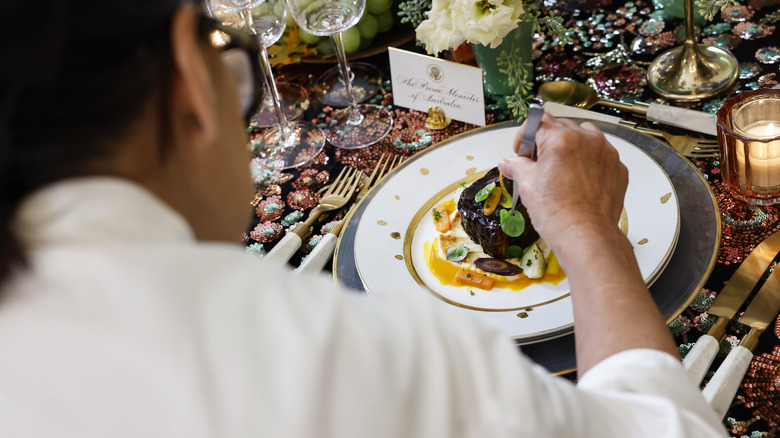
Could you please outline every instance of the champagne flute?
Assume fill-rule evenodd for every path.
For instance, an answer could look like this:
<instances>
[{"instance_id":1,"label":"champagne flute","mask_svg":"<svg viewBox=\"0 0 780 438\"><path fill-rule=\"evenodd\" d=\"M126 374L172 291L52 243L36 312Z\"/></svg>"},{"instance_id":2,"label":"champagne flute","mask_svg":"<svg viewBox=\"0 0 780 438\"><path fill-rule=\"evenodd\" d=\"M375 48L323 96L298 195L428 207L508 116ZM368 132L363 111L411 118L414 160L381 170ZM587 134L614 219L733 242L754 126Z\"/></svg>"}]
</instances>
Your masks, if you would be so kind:
<instances>
[{"instance_id":1,"label":"champagne flute","mask_svg":"<svg viewBox=\"0 0 780 438\"><path fill-rule=\"evenodd\" d=\"M331 37L335 46L342 78L350 78L341 32L353 26L361 19L365 9L365 0L287 0L287 4L297 25L310 34ZM326 134L328 141L335 146L344 149L357 149L376 143L389 133L393 123L391 114L380 106L367 104L358 105L353 92L351 81L345 79L344 84L348 107L332 113L332 119Z\"/></svg>"},{"instance_id":2,"label":"champagne flute","mask_svg":"<svg viewBox=\"0 0 780 438\"><path fill-rule=\"evenodd\" d=\"M260 65L263 71L264 80L271 97L276 115L277 123L252 141L253 151L255 155L263 160L266 166L275 169L284 169L297 167L306 163L316 156L324 147L325 139L323 132L309 121L289 122L281 106L279 94L267 53L267 47L279 40L284 30L286 22L286 9L282 0L208 0L207 7L212 16L228 25L245 28L256 37L260 47Z\"/></svg>"}]
</instances>

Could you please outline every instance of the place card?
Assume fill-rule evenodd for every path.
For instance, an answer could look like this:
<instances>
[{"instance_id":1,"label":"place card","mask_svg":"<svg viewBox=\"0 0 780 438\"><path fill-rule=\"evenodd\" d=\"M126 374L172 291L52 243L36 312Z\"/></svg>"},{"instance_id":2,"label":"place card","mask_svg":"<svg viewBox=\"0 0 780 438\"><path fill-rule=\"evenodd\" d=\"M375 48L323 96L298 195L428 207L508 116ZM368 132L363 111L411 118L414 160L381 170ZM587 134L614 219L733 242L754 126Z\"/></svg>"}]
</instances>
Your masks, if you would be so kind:
<instances>
[{"instance_id":1,"label":"place card","mask_svg":"<svg viewBox=\"0 0 780 438\"><path fill-rule=\"evenodd\" d=\"M436 106L443 110L446 117L480 126L485 126L485 109L482 78L482 69L394 48L388 49L390 63L392 88L394 105L408 108L428 113L429 108Z\"/></svg>"}]
</instances>

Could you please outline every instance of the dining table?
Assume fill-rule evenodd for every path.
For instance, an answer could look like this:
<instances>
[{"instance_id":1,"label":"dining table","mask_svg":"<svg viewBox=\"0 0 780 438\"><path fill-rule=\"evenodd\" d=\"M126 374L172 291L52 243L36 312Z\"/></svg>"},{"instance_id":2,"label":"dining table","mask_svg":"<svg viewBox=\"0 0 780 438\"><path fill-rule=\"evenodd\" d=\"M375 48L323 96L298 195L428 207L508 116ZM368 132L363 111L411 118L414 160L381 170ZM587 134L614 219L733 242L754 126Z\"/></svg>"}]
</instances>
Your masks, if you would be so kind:
<instances>
[{"instance_id":1,"label":"dining table","mask_svg":"<svg viewBox=\"0 0 780 438\"><path fill-rule=\"evenodd\" d=\"M683 17L674 15L673 0L572 0L542 2L542 10L554 10L570 30L571 42L562 46L539 34L533 40L534 90L528 101L541 102L535 94L541 84L561 79L586 83L604 97L625 102L661 103L715 114L727 99L743 91L778 87L780 68L780 31L775 30L780 17L780 0L746 0L717 13L711 21L697 21L697 36L702 44L718 46L732 52L739 62L739 78L731 88L713 97L687 102L663 99L646 82L647 67L661 52L681 44L684 37ZM780 207L748 204L735 198L722 182L719 156L694 158L683 156L662 141L602 121L599 125L606 132L639 144L668 172L682 172L696 184L672 180L678 194L683 231L668 265L652 288L660 288L686 281L684 306L674 311L668 324L682 359L717 318L707 313L712 302L746 257L767 237L780 230ZM504 96L485 95L486 128L454 120L441 130L425 126L429 114L394 105L388 53L385 46L351 55L351 61L372 64L382 75L379 92L368 102L385 107L395 119L390 133L376 144L356 150L339 149L329 145L309 162L295 169L276 170L264 167L262 161L254 158L250 164L257 192L251 201L252 223L242 239L248 253L262 256L267 253L318 204L324 188L348 165L369 174L383 156L403 157L406 163L454 139L485 131L517 125ZM760 337L747 372L723 420L731 435L737 437L780 437L780 315ZM313 88L316 77L335 65L335 58L313 57L275 65L276 82L294 82L308 90L303 118L325 129L335 108L323 104L314 97ZM323 272L360 294L361 279L348 264L354 256L355 224L360 222L363 205L342 229L337 259L326 266ZM288 264L295 268L332 228L343 220L348 208L323 215ZM677 134L693 134L685 129L652 122L640 116L597 105L589 110L618 117L640 126ZM730 321L714 363L704 383L750 328ZM560 349L572 350L573 334L556 340L557 344L542 343L519 346L533 358L545 362ZM390 45L413 52L426 53L414 40L413 29L397 24ZM576 382L575 365L551 366L550 371ZM447 51L438 56L464 63L474 62ZM693 262L700 264L691 278L683 278ZM261 135L265 128L250 127L250 136ZM632 328L605 325L605 330L628 330Z\"/></svg>"}]
</instances>

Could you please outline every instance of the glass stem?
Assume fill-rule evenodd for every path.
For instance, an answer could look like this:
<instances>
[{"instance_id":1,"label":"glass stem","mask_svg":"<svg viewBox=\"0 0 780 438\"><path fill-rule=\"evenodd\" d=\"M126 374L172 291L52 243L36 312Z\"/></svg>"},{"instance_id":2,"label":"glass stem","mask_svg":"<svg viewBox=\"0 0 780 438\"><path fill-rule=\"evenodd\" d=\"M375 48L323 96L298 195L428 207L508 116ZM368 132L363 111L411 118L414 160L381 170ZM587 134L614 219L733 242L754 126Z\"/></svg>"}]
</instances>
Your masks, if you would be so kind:
<instances>
[{"instance_id":1,"label":"glass stem","mask_svg":"<svg viewBox=\"0 0 780 438\"><path fill-rule=\"evenodd\" d=\"M263 90L262 103L262 107L269 108L273 107L273 99L271 95L272 93L268 85L267 81L263 78L262 85Z\"/></svg>"},{"instance_id":2,"label":"glass stem","mask_svg":"<svg viewBox=\"0 0 780 438\"><path fill-rule=\"evenodd\" d=\"M359 110L353 93L352 84L349 78L350 73L345 52L341 33L337 33L330 36L335 47L335 51L337 56L342 77L344 80L345 89L348 100L348 108L349 114L347 123L353 125L358 125L365 119Z\"/></svg>"},{"instance_id":3,"label":"glass stem","mask_svg":"<svg viewBox=\"0 0 780 438\"><path fill-rule=\"evenodd\" d=\"M274 109L277 117L280 134L283 144L290 136L292 131L286 118L281 106L279 93L274 79L272 69L267 52L266 47L261 47L260 54L260 65L263 71L264 81L266 87L270 94Z\"/></svg>"},{"instance_id":4,"label":"glass stem","mask_svg":"<svg viewBox=\"0 0 780 438\"><path fill-rule=\"evenodd\" d=\"M281 106L281 99L275 81L265 45L260 44L261 48L260 53L260 66L263 72L264 91L271 91L265 95L267 96L269 93L271 98L277 118L281 143L284 144L291 138L292 131L287 121ZM244 21L247 30L253 34L256 34L254 29L251 11L247 10L243 10L240 14ZM267 98L264 95L264 100Z\"/></svg>"}]
</instances>

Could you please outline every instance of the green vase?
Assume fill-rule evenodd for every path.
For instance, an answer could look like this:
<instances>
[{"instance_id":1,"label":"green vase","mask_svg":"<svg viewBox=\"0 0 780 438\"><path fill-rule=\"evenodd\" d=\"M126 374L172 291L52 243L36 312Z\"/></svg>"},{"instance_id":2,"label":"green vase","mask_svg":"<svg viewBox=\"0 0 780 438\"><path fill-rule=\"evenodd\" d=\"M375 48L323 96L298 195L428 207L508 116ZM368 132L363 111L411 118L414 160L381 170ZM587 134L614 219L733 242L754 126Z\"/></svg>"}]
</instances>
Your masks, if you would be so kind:
<instances>
[{"instance_id":1,"label":"green vase","mask_svg":"<svg viewBox=\"0 0 780 438\"><path fill-rule=\"evenodd\" d=\"M483 81L485 92L489 94L500 95L510 95L515 93L515 87L510 87L507 74L499 72L498 59L502 52L517 54L519 58L526 68L523 75L522 80L527 81L533 81L532 54L533 22L520 22L518 27L505 36L500 45L496 48L472 43L472 48L478 65L483 69Z\"/></svg>"},{"instance_id":2,"label":"green vase","mask_svg":"<svg viewBox=\"0 0 780 438\"><path fill-rule=\"evenodd\" d=\"M670 20L674 18L685 18L684 0L653 0L652 2L655 9L654 15L661 20ZM706 19L697 12L693 14L695 26L702 26L707 23Z\"/></svg>"}]
</instances>

